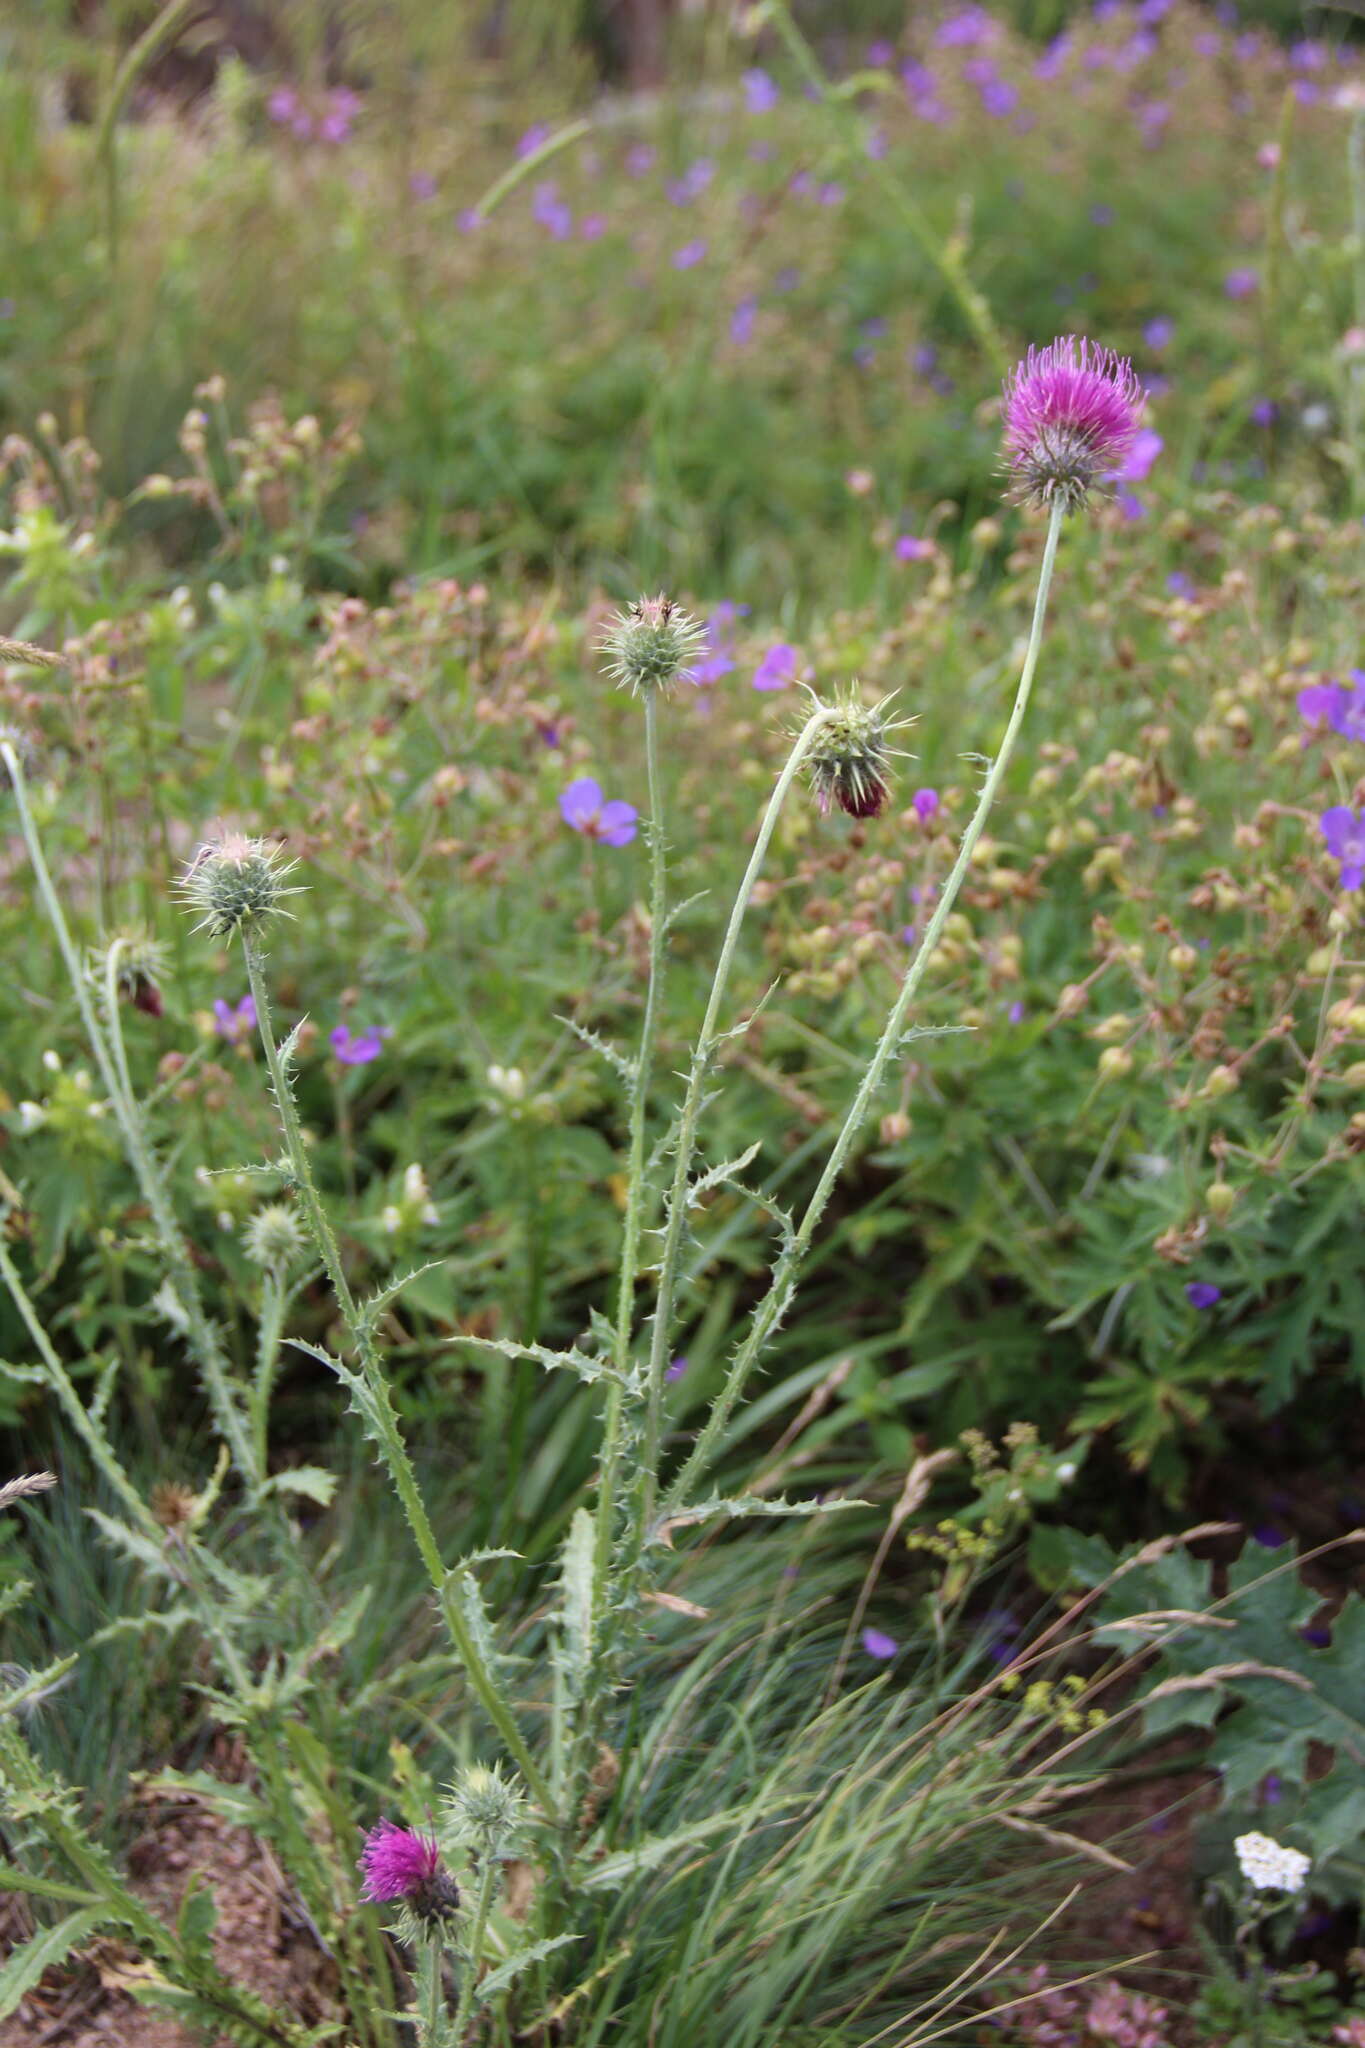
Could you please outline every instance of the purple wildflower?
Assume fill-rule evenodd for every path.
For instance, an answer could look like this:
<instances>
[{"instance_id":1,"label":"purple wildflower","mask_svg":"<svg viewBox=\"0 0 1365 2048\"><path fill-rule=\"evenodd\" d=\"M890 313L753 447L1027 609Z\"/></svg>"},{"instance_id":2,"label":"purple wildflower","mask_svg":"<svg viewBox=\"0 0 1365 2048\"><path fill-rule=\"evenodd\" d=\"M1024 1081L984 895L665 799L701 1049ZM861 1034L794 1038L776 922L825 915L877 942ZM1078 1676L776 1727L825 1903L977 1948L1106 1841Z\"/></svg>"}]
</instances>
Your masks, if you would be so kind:
<instances>
[{"instance_id":1,"label":"purple wildflower","mask_svg":"<svg viewBox=\"0 0 1365 2048\"><path fill-rule=\"evenodd\" d=\"M1173 320L1165 316L1157 316L1147 323L1142 333L1145 345L1156 353L1165 349L1174 337L1175 325Z\"/></svg>"},{"instance_id":2,"label":"purple wildflower","mask_svg":"<svg viewBox=\"0 0 1365 2048\"><path fill-rule=\"evenodd\" d=\"M937 790L931 787L921 787L914 792L911 800L913 809L920 820L925 823L941 809L941 799Z\"/></svg>"},{"instance_id":3,"label":"purple wildflower","mask_svg":"<svg viewBox=\"0 0 1365 2048\"><path fill-rule=\"evenodd\" d=\"M1032 348L1005 383L1005 453L1022 496L1044 507L1056 503L1069 512L1084 503L1093 484L1122 467L1137 440L1143 392L1130 363L1113 352L1068 335L1039 350Z\"/></svg>"},{"instance_id":4,"label":"purple wildflower","mask_svg":"<svg viewBox=\"0 0 1365 2048\"><path fill-rule=\"evenodd\" d=\"M421 202L429 201L435 197L437 187L436 180L430 172L416 171L409 177L409 190L412 197Z\"/></svg>"},{"instance_id":5,"label":"purple wildflower","mask_svg":"<svg viewBox=\"0 0 1365 2048\"><path fill-rule=\"evenodd\" d=\"M1352 689L1341 688L1331 719L1333 730L1342 738L1365 743L1365 671L1356 669L1349 671Z\"/></svg>"},{"instance_id":6,"label":"purple wildflower","mask_svg":"<svg viewBox=\"0 0 1365 2048\"><path fill-rule=\"evenodd\" d=\"M1160 434L1151 429L1144 428L1139 431L1135 437L1128 455L1118 474L1119 480L1125 482L1140 482L1147 478L1156 460L1164 448L1164 441Z\"/></svg>"},{"instance_id":7,"label":"purple wildflower","mask_svg":"<svg viewBox=\"0 0 1365 2048\"><path fill-rule=\"evenodd\" d=\"M638 814L634 806L622 800L605 801L601 786L593 777L576 779L561 795L559 801L562 818L572 829L612 847L624 846L634 839Z\"/></svg>"},{"instance_id":8,"label":"purple wildflower","mask_svg":"<svg viewBox=\"0 0 1365 2048\"><path fill-rule=\"evenodd\" d=\"M752 676L752 688L761 691L772 691L787 687L795 678L798 665L798 656L795 647L780 642L766 651Z\"/></svg>"},{"instance_id":9,"label":"purple wildflower","mask_svg":"<svg viewBox=\"0 0 1365 2048\"><path fill-rule=\"evenodd\" d=\"M457 1887L442 1867L439 1847L434 1837L422 1835L383 1819L366 1835L358 1866L364 1877L361 1899L376 1903L403 1902L422 1920L437 1921L456 1909L459 1897Z\"/></svg>"},{"instance_id":10,"label":"purple wildflower","mask_svg":"<svg viewBox=\"0 0 1365 2048\"><path fill-rule=\"evenodd\" d=\"M276 125L291 125L300 111L299 96L293 87L284 85L274 89L268 96L266 104L268 116Z\"/></svg>"},{"instance_id":11,"label":"purple wildflower","mask_svg":"<svg viewBox=\"0 0 1365 2048\"><path fill-rule=\"evenodd\" d=\"M672 261L673 267L678 270L687 270L701 263L706 257L708 245L704 239L694 239L681 247L673 254Z\"/></svg>"},{"instance_id":12,"label":"purple wildflower","mask_svg":"<svg viewBox=\"0 0 1365 2048\"><path fill-rule=\"evenodd\" d=\"M632 146L626 154L625 165L628 175L637 178L648 174L655 164L655 152L651 144L639 143Z\"/></svg>"},{"instance_id":13,"label":"purple wildflower","mask_svg":"<svg viewBox=\"0 0 1365 2048\"><path fill-rule=\"evenodd\" d=\"M930 540L907 533L898 536L894 544L894 553L898 561L905 563L931 558L935 551L934 543Z\"/></svg>"},{"instance_id":14,"label":"purple wildflower","mask_svg":"<svg viewBox=\"0 0 1365 2048\"><path fill-rule=\"evenodd\" d=\"M776 107L780 99L779 89L770 76L761 69L756 68L745 72L741 81L747 111L752 114L764 114Z\"/></svg>"},{"instance_id":15,"label":"purple wildflower","mask_svg":"<svg viewBox=\"0 0 1365 2048\"><path fill-rule=\"evenodd\" d=\"M253 996L248 992L235 1006L220 998L215 998L212 1007L217 1032L231 1044L241 1043L255 1030L257 1019Z\"/></svg>"},{"instance_id":16,"label":"purple wildflower","mask_svg":"<svg viewBox=\"0 0 1365 2048\"><path fill-rule=\"evenodd\" d=\"M1330 855L1340 863L1340 887L1348 892L1360 889L1365 881L1365 812L1359 813L1344 805L1337 805L1320 814L1319 824Z\"/></svg>"},{"instance_id":17,"label":"purple wildflower","mask_svg":"<svg viewBox=\"0 0 1365 2048\"><path fill-rule=\"evenodd\" d=\"M682 1378L689 1368L689 1358L684 1354L674 1358L665 1370L664 1377L666 1381L674 1382Z\"/></svg>"},{"instance_id":18,"label":"purple wildflower","mask_svg":"<svg viewBox=\"0 0 1365 2048\"><path fill-rule=\"evenodd\" d=\"M1335 730L1347 695L1342 685L1333 682L1310 685L1299 691L1295 700L1299 714L1305 723L1314 728L1330 727Z\"/></svg>"},{"instance_id":19,"label":"purple wildflower","mask_svg":"<svg viewBox=\"0 0 1365 2048\"><path fill-rule=\"evenodd\" d=\"M532 214L538 224L546 228L556 240L567 240L572 233L573 217L571 209L560 199L557 184L553 181L546 181L537 186L533 195Z\"/></svg>"},{"instance_id":20,"label":"purple wildflower","mask_svg":"<svg viewBox=\"0 0 1365 2048\"><path fill-rule=\"evenodd\" d=\"M534 124L524 132L515 146L515 155L518 160L522 160L532 155L550 138L554 131L550 123L541 122Z\"/></svg>"},{"instance_id":21,"label":"purple wildflower","mask_svg":"<svg viewBox=\"0 0 1365 2048\"><path fill-rule=\"evenodd\" d=\"M896 1656L899 1646L895 1639L874 1627L863 1628L860 1640L865 1653L877 1661L887 1661Z\"/></svg>"},{"instance_id":22,"label":"purple wildflower","mask_svg":"<svg viewBox=\"0 0 1365 2048\"><path fill-rule=\"evenodd\" d=\"M380 1025L353 1035L346 1025L337 1025L330 1034L329 1041L337 1060L345 1066L358 1066L370 1063L382 1053L384 1041L391 1035L391 1027Z\"/></svg>"},{"instance_id":23,"label":"purple wildflower","mask_svg":"<svg viewBox=\"0 0 1365 2048\"><path fill-rule=\"evenodd\" d=\"M757 316L757 300L750 295L739 301L732 312L729 327L730 341L737 346L745 346L752 338Z\"/></svg>"},{"instance_id":24,"label":"purple wildflower","mask_svg":"<svg viewBox=\"0 0 1365 2048\"><path fill-rule=\"evenodd\" d=\"M1178 570L1169 573L1166 580L1166 588L1172 595L1184 599L1191 599L1195 594L1196 586L1192 578L1185 572Z\"/></svg>"},{"instance_id":25,"label":"purple wildflower","mask_svg":"<svg viewBox=\"0 0 1365 2048\"><path fill-rule=\"evenodd\" d=\"M1223 287L1225 296L1233 300L1244 300L1254 295L1259 287L1259 272L1248 266L1234 269L1226 274Z\"/></svg>"},{"instance_id":26,"label":"purple wildflower","mask_svg":"<svg viewBox=\"0 0 1365 2048\"><path fill-rule=\"evenodd\" d=\"M1212 1308L1222 1297L1222 1290L1213 1283L1202 1281L1187 1282L1184 1289L1187 1300L1197 1311Z\"/></svg>"}]
</instances>

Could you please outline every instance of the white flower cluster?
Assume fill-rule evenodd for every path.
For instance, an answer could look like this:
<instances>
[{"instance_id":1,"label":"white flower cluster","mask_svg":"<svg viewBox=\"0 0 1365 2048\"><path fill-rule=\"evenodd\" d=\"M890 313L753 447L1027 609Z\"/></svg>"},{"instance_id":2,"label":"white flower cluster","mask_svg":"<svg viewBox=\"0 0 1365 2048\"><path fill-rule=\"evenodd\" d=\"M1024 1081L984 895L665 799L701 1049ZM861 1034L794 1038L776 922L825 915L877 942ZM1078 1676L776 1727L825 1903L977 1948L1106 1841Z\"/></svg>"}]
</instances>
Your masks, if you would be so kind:
<instances>
[{"instance_id":1,"label":"white flower cluster","mask_svg":"<svg viewBox=\"0 0 1365 2048\"><path fill-rule=\"evenodd\" d=\"M1254 1890L1276 1889L1289 1893L1302 1892L1312 1859L1302 1852L1279 1844L1264 1834L1252 1832L1236 1837L1234 1847L1243 1876Z\"/></svg>"}]
</instances>

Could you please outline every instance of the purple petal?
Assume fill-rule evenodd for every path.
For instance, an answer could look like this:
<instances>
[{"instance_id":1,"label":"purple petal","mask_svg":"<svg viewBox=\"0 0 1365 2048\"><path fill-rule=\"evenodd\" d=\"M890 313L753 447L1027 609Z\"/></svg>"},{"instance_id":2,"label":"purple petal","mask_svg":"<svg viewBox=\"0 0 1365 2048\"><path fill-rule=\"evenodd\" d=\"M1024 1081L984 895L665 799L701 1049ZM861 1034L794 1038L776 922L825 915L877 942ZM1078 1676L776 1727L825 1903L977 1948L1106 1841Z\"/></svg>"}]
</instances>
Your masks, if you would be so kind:
<instances>
[{"instance_id":1,"label":"purple petal","mask_svg":"<svg viewBox=\"0 0 1365 2048\"><path fill-rule=\"evenodd\" d=\"M863 1628L860 1639L864 1651L871 1657L878 1661L887 1661L896 1655L899 1647L895 1639L873 1627Z\"/></svg>"},{"instance_id":2,"label":"purple petal","mask_svg":"<svg viewBox=\"0 0 1365 2048\"><path fill-rule=\"evenodd\" d=\"M636 835L638 813L635 807L623 800L613 800L602 806L596 829L597 837L607 846L618 847L630 843Z\"/></svg>"},{"instance_id":3,"label":"purple petal","mask_svg":"<svg viewBox=\"0 0 1365 2048\"><path fill-rule=\"evenodd\" d=\"M603 792L599 783L591 776L576 779L561 795L559 801L562 819L575 830L586 831L598 820L602 810Z\"/></svg>"}]
</instances>

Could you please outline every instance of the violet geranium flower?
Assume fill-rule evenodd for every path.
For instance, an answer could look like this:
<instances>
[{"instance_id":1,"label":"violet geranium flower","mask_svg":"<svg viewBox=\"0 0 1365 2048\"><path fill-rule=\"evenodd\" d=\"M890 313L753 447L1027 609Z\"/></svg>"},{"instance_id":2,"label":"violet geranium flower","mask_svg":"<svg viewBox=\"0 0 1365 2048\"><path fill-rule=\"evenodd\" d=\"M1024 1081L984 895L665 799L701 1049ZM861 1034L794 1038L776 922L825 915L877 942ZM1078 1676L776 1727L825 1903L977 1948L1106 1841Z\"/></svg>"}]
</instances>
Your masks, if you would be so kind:
<instances>
[{"instance_id":1,"label":"violet geranium flower","mask_svg":"<svg viewBox=\"0 0 1365 2048\"><path fill-rule=\"evenodd\" d=\"M443 1867L437 1840L382 1819L367 1833L358 1866L364 1877L361 1899L376 1903L403 1903L422 1920L433 1921L444 1918L458 1908L458 1888Z\"/></svg>"},{"instance_id":2,"label":"violet geranium flower","mask_svg":"<svg viewBox=\"0 0 1365 2048\"><path fill-rule=\"evenodd\" d=\"M353 1035L345 1024L334 1027L328 1038L336 1057L342 1065L357 1066L367 1064L380 1056L385 1039L391 1035L391 1027L380 1025Z\"/></svg>"},{"instance_id":3,"label":"violet geranium flower","mask_svg":"<svg viewBox=\"0 0 1365 2048\"><path fill-rule=\"evenodd\" d=\"M1191 1306L1198 1310L1205 1310L1214 1306L1222 1297L1222 1290L1213 1283L1201 1281L1191 1281L1186 1284L1184 1291Z\"/></svg>"},{"instance_id":4,"label":"violet geranium flower","mask_svg":"<svg viewBox=\"0 0 1365 2048\"><path fill-rule=\"evenodd\" d=\"M1340 885L1343 890L1354 891L1365 885L1365 812L1358 813L1346 805L1332 806L1320 815L1319 824L1329 852L1340 864Z\"/></svg>"},{"instance_id":5,"label":"violet geranium flower","mask_svg":"<svg viewBox=\"0 0 1365 2048\"><path fill-rule=\"evenodd\" d=\"M1084 339L1066 335L1040 350L1032 348L1006 381L1004 391L1004 451L1020 497L1039 506L1072 511L1083 505L1094 485L1122 468L1137 441L1144 393L1129 361Z\"/></svg>"},{"instance_id":6,"label":"violet geranium flower","mask_svg":"<svg viewBox=\"0 0 1365 2048\"><path fill-rule=\"evenodd\" d=\"M768 649L759 661L752 678L752 688L762 692L778 690L787 687L796 677L799 659L796 648L784 643L779 643Z\"/></svg>"},{"instance_id":7,"label":"violet geranium flower","mask_svg":"<svg viewBox=\"0 0 1365 2048\"><path fill-rule=\"evenodd\" d=\"M634 806L622 800L605 801L601 786L594 778L584 777L576 780L560 795L559 804L562 818L572 829L612 847L625 846L636 836L638 814Z\"/></svg>"},{"instance_id":8,"label":"violet geranium flower","mask_svg":"<svg viewBox=\"0 0 1365 2048\"><path fill-rule=\"evenodd\" d=\"M257 1020L253 997L248 992L234 1005L221 998L215 998L212 1005L216 1031L231 1044L241 1043L254 1032Z\"/></svg>"}]
</instances>

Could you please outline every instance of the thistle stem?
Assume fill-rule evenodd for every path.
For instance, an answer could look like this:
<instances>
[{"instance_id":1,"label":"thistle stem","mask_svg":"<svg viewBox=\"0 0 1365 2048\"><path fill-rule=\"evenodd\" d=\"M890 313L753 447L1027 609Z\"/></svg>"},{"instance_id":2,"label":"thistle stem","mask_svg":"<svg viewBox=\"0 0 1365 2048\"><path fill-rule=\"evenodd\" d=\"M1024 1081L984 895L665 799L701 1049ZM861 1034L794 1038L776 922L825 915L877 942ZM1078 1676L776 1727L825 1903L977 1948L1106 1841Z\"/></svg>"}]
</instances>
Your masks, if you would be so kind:
<instances>
[{"instance_id":1,"label":"thistle stem","mask_svg":"<svg viewBox=\"0 0 1365 2048\"><path fill-rule=\"evenodd\" d=\"M764 1346L791 1302L797 1274L832 1191L902 1039L908 1013L951 914L1015 748L1030 697L1039 654L1062 520L1063 508L1054 505L1046 539L1029 640L1014 703L1002 742L987 774L953 866L817 1184L797 1228L773 1266L768 1288L753 1314L748 1331L731 1361L726 1381L691 1452L669 1491L664 1514L675 1513L686 1503L693 1486L717 1456L731 1415Z\"/></svg>"},{"instance_id":2,"label":"thistle stem","mask_svg":"<svg viewBox=\"0 0 1365 2048\"><path fill-rule=\"evenodd\" d=\"M694 1047L679 1121L653 1322L647 1384L646 1434L642 1476L641 1527L650 1517L657 1492L663 1383L678 1285L688 1205L688 1185L705 1082L720 1041L717 1025L743 921L786 798L816 736L832 714L822 706L807 720L790 753L770 797L725 932L701 1029Z\"/></svg>"},{"instance_id":3,"label":"thistle stem","mask_svg":"<svg viewBox=\"0 0 1365 2048\"><path fill-rule=\"evenodd\" d=\"M479 1973L491 1903L496 1863L486 1852L483 1857L467 1954L462 1975L455 2024L452 2038L456 2044L463 2044Z\"/></svg>"},{"instance_id":4,"label":"thistle stem","mask_svg":"<svg viewBox=\"0 0 1365 2048\"><path fill-rule=\"evenodd\" d=\"M494 1676L483 1659L451 1585L399 1427L368 1317L357 1303L344 1270L336 1237L317 1189L288 1072L274 1035L268 983L258 939L243 934L248 980L276 1103L286 1158L307 1222L354 1347L368 1397L367 1418L404 1510L452 1640L472 1686L548 1817L555 1818L554 1800Z\"/></svg>"},{"instance_id":5,"label":"thistle stem","mask_svg":"<svg viewBox=\"0 0 1365 2048\"><path fill-rule=\"evenodd\" d=\"M629 1368L645 1202L645 1149L647 1110L664 973L667 908L667 862L662 790L658 753L657 687L644 690L644 722L651 862L649 970L640 1042L631 1085L627 1201L623 1230L613 1363L623 1377ZM614 1380L608 1390L596 1515L593 1598L594 1617L602 1612L613 1541L623 1422L624 1387Z\"/></svg>"}]
</instances>

